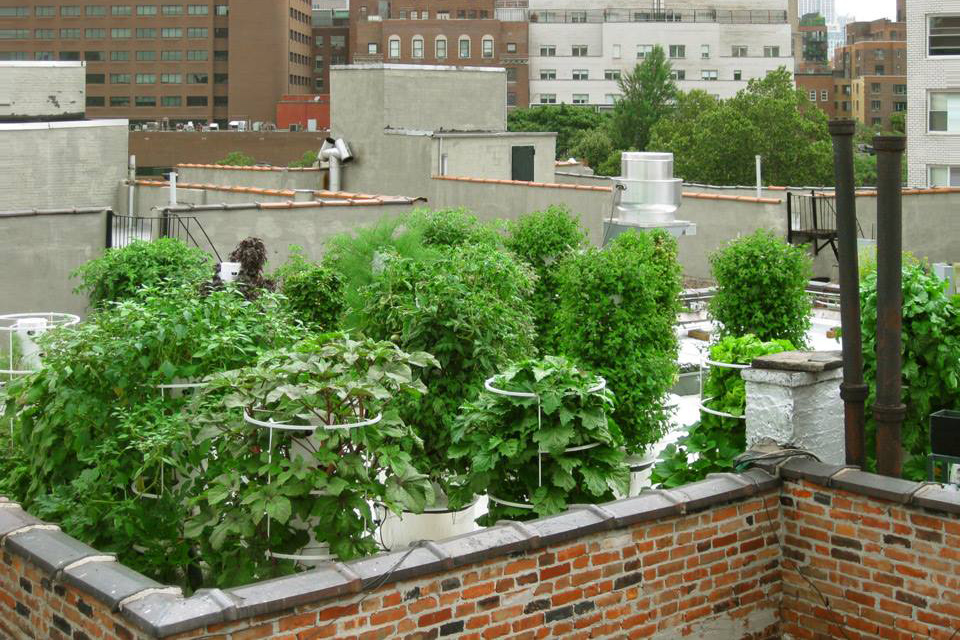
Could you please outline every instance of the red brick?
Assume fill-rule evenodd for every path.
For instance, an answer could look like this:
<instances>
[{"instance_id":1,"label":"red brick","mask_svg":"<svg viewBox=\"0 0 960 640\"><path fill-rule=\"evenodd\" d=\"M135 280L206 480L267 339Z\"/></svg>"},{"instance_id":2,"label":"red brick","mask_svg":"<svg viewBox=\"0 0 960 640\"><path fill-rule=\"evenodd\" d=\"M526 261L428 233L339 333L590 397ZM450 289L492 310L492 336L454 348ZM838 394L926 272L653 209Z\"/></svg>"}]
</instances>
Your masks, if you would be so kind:
<instances>
[{"instance_id":1,"label":"red brick","mask_svg":"<svg viewBox=\"0 0 960 640\"><path fill-rule=\"evenodd\" d=\"M418 620L418 626L423 627L431 626L447 620L452 617L452 612L450 608L446 608L432 613L421 616Z\"/></svg>"},{"instance_id":2,"label":"red brick","mask_svg":"<svg viewBox=\"0 0 960 640\"><path fill-rule=\"evenodd\" d=\"M534 615L514 621L512 625L512 629L514 633L537 627L543 624L544 616L542 612Z\"/></svg>"},{"instance_id":3,"label":"red brick","mask_svg":"<svg viewBox=\"0 0 960 640\"><path fill-rule=\"evenodd\" d=\"M586 552L586 547L583 543L557 551L556 554L556 558L559 563L572 558L584 555Z\"/></svg>"},{"instance_id":4,"label":"red brick","mask_svg":"<svg viewBox=\"0 0 960 640\"><path fill-rule=\"evenodd\" d=\"M488 614L482 614L468 619L465 625L466 629L477 629L485 627L489 624L490 618Z\"/></svg>"},{"instance_id":5,"label":"red brick","mask_svg":"<svg viewBox=\"0 0 960 640\"><path fill-rule=\"evenodd\" d=\"M559 576L566 574L570 572L570 565L568 562L563 564L557 565L541 569L540 574L540 581L546 581Z\"/></svg>"},{"instance_id":6,"label":"red brick","mask_svg":"<svg viewBox=\"0 0 960 640\"><path fill-rule=\"evenodd\" d=\"M505 575L510 575L522 571L528 571L537 568L537 561L532 558L521 558L523 559L516 560L505 565L503 573Z\"/></svg>"},{"instance_id":7,"label":"red brick","mask_svg":"<svg viewBox=\"0 0 960 640\"><path fill-rule=\"evenodd\" d=\"M581 589L576 589L553 595L551 602L552 606L557 607L581 599L583 593Z\"/></svg>"},{"instance_id":8,"label":"red brick","mask_svg":"<svg viewBox=\"0 0 960 640\"><path fill-rule=\"evenodd\" d=\"M462 599L471 599L483 597L494 593L495 587L495 583L491 582L487 582L464 589L461 593Z\"/></svg>"},{"instance_id":9,"label":"red brick","mask_svg":"<svg viewBox=\"0 0 960 640\"><path fill-rule=\"evenodd\" d=\"M483 637L486 639L502 637L511 634L511 628L510 624L503 624L487 628L483 633Z\"/></svg>"},{"instance_id":10,"label":"red brick","mask_svg":"<svg viewBox=\"0 0 960 640\"><path fill-rule=\"evenodd\" d=\"M359 612L359 603L354 604L329 607L322 610L318 613L318 619L321 621L337 619L354 615Z\"/></svg>"},{"instance_id":11,"label":"red brick","mask_svg":"<svg viewBox=\"0 0 960 640\"><path fill-rule=\"evenodd\" d=\"M390 622L394 622L402 618L406 615L406 607L395 607L395 608L378 611L371 614L370 619L370 624L373 626L379 626Z\"/></svg>"},{"instance_id":12,"label":"red brick","mask_svg":"<svg viewBox=\"0 0 960 640\"><path fill-rule=\"evenodd\" d=\"M231 637L237 640L255 640L272 636L274 632L274 625L271 623L240 631L234 632Z\"/></svg>"},{"instance_id":13,"label":"red brick","mask_svg":"<svg viewBox=\"0 0 960 640\"><path fill-rule=\"evenodd\" d=\"M297 635L297 640L315 640L321 638L325 638L334 637L337 633L337 628L336 624L328 624L328 625L301 632Z\"/></svg>"},{"instance_id":14,"label":"red brick","mask_svg":"<svg viewBox=\"0 0 960 640\"><path fill-rule=\"evenodd\" d=\"M438 606L438 602L436 598L432 596L419 598L408 605L408 611L413 614L420 613L427 610L435 608Z\"/></svg>"},{"instance_id":15,"label":"red brick","mask_svg":"<svg viewBox=\"0 0 960 640\"><path fill-rule=\"evenodd\" d=\"M304 627L308 627L314 625L317 620L317 612L310 612L279 619L279 632L288 631Z\"/></svg>"}]
</instances>

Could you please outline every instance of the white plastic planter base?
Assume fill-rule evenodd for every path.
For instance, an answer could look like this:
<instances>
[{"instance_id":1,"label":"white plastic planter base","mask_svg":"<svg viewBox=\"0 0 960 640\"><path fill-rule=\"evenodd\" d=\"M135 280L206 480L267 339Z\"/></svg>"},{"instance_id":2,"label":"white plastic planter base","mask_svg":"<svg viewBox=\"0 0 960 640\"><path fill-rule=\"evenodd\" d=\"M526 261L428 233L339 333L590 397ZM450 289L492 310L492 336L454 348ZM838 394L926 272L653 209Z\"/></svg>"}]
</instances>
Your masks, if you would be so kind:
<instances>
[{"instance_id":1,"label":"white plastic planter base","mask_svg":"<svg viewBox=\"0 0 960 640\"><path fill-rule=\"evenodd\" d=\"M381 505L377 505L377 513L382 519L380 531L380 541L386 549L391 550L406 547L417 541L423 540L434 541L472 532L480 528L475 521L485 510L485 501L476 500L466 508L459 510L450 510L445 506L446 500L442 499L443 505L431 507L420 514L405 512L398 516Z\"/></svg>"},{"instance_id":2,"label":"white plastic planter base","mask_svg":"<svg viewBox=\"0 0 960 640\"><path fill-rule=\"evenodd\" d=\"M220 262L219 275L220 279L225 282L232 282L236 281L242 264L238 262Z\"/></svg>"},{"instance_id":3,"label":"white plastic planter base","mask_svg":"<svg viewBox=\"0 0 960 640\"><path fill-rule=\"evenodd\" d=\"M645 453L626 457L625 462L630 468L630 484L627 497L633 497L639 495L642 490L651 486L651 473L658 456L651 448Z\"/></svg>"}]
</instances>

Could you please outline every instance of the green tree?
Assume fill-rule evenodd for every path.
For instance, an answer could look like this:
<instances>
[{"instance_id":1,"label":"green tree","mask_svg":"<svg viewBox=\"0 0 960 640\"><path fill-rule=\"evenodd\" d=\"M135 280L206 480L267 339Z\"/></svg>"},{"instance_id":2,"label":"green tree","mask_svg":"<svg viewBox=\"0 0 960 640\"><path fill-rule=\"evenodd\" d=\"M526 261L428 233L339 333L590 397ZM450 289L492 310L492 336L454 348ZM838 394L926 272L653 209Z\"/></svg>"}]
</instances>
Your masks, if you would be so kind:
<instances>
[{"instance_id":1,"label":"green tree","mask_svg":"<svg viewBox=\"0 0 960 640\"><path fill-rule=\"evenodd\" d=\"M606 127L600 127L579 132L574 136L572 147L569 155L585 162L597 173L612 153L616 152L613 141Z\"/></svg>"},{"instance_id":2,"label":"green tree","mask_svg":"<svg viewBox=\"0 0 960 640\"><path fill-rule=\"evenodd\" d=\"M900 133L905 133L905 112L897 112L890 115L891 130Z\"/></svg>"},{"instance_id":3,"label":"green tree","mask_svg":"<svg viewBox=\"0 0 960 640\"><path fill-rule=\"evenodd\" d=\"M234 151L227 154L227 156L218 162L219 165L236 166L252 166L256 163L254 158L240 151Z\"/></svg>"},{"instance_id":4,"label":"green tree","mask_svg":"<svg viewBox=\"0 0 960 640\"><path fill-rule=\"evenodd\" d=\"M556 105L537 106L525 109L516 109L508 115L508 130L515 132L557 132L556 153L557 159L566 159L572 155L571 149L576 135L583 131L597 129L608 119L608 115L599 113L592 108L562 104Z\"/></svg>"},{"instance_id":5,"label":"green tree","mask_svg":"<svg viewBox=\"0 0 960 640\"><path fill-rule=\"evenodd\" d=\"M652 128L673 110L677 95L677 88L670 75L672 69L661 46L655 46L642 62L635 67L633 71L623 74L619 81L619 86L622 96L615 105L612 122L612 128L618 148L643 150L648 148Z\"/></svg>"}]
</instances>

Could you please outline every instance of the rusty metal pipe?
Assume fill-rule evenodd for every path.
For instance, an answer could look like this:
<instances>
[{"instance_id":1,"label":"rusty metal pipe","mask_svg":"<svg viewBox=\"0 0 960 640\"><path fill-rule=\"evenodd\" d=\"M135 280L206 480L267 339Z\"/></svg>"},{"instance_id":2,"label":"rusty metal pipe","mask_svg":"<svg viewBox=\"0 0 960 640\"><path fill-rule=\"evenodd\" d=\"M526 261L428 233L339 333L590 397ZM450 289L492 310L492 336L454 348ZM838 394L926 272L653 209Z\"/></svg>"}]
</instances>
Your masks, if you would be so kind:
<instances>
[{"instance_id":1,"label":"rusty metal pipe","mask_svg":"<svg viewBox=\"0 0 960 640\"><path fill-rule=\"evenodd\" d=\"M868 392L863 376L863 364L857 244L857 230L853 152L853 137L855 130L855 122L851 120L831 120L828 127L833 140L836 211L837 220L843 367L843 381L840 386L840 395L844 402L844 413L846 464L863 467L865 460L865 402Z\"/></svg>"},{"instance_id":2,"label":"rusty metal pipe","mask_svg":"<svg viewBox=\"0 0 960 640\"><path fill-rule=\"evenodd\" d=\"M877 155L877 363L876 400L873 410L877 425L876 449L878 474L899 477L902 471L901 429L905 408L901 401L902 383L901 342L902 320L902 252L901 164L906 138L902 136L875 136L873 145Z\"/></svg>"}]
</instances>

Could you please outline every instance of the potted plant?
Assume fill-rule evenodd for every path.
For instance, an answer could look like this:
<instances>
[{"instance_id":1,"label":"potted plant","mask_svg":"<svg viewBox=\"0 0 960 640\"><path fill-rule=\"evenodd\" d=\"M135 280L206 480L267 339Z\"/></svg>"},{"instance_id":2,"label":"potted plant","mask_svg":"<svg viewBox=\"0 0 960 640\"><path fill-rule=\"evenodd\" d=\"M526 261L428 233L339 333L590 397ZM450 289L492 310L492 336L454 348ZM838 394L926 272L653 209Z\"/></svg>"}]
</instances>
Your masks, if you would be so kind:
<instances>
[{"instance_id":1,"label":"potted plant","mask_svg":"<svg viewBox=\"0 0 960 640\"><path fill-rule=\"evenodd\" d=\"M612 419L614 400L603 379L577 367L568 358L548 356L541 359L517 362L485 382L485 393L463 407L455 422L450 456L468 460L469 470L455 496L455 500L486 491L490 500L489 513L481 520L485 525L501 519L523 520L562 512L569 504L602 502L614 499L616 493L625 493L629 484L629 468L624 464L623 437Z\"/></svg>"},{"instance_id":2,"label":"potted plant","mask_svg":"<svg viewBox=\"0 0 960 640\"><path fill-rule=\"evenodd\" d=\"M399 396L427 391L413 371L437 365L428 353L405 353L392 343L352 338L345 334L330 334L263 356L256 365L217 376L203 393L224 393L224 405L233 420L217 414L204 416L205 423L223 425L210 437L219 439L217 461L212 461L209 485L195 502L200 511L187 524L186 534L204 545L203 557L212 559L211 573L243 571L253 580L275 572L280 560L298 560L306 564L333 556L344 560L373 553L378 549L371 503L376 502L395 512L421 510L433 499L430 480L413 467L411 455L400 443L420 441L399 417L393 403Z\"/></svg>"}]
</instances>

